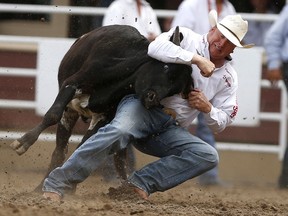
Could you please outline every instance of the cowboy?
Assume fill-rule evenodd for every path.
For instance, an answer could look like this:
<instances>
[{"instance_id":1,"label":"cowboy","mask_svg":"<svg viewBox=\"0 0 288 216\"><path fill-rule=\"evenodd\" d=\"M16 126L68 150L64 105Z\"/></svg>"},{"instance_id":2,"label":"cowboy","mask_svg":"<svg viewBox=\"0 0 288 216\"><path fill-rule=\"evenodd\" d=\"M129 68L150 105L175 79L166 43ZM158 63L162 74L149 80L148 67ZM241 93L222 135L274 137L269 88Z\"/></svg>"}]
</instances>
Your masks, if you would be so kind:
<instances>
[{"instance_id":1,"label":"cowboy","mask_svg":"<svg viewBox=\"0 0 288 216\"><path fill-rule=\"evenodd\" d=\"M201 34L205 34L209 31L211 27L208 14L213 9L217 11L219 21L228 15L232 15L236 14L235 8L230 1L226 0L187 0L181 2L173 20L171 27L179 26L186 27L192 30L197 33ZM203 112L197 116L197 125L195 129L195 135L212 146L217 149L215 137L213 133L209 128L206 123ZM219 170L217 165L216 167L206 172L198 177L198 183L203 186L211 186L215 185L222 186L227 186L227 183L221 180L219 176Z\"/></svg>"},{"instance_id":2,"label":"cowboy","mask_svg":"<svg viewBox=\"0 0 288 216\"><path fill-rule=\"evenodd\" d=\"M182 40L179 47L170 42L174 29L160 35L149 45L148 54L152 57L164 62L192 65L193 71L192 76L195 88L190 92L188 99L184 99L178 94L161 101L163 107L159 107L147 110L135 95L127 96L119 103L115 118L107 125L99 129L97 133L91 136L81 147L77 149L65 163L51 172L44 182L43 189L45 198L60 201L66 191L72 188L77 184L84 181L99 165L104 158L131 143L142 152L159 158L131 174L125 182L117 188L111 189L109 195L117 194L130 193L146 200L152 194L159 191L166 191L215 167L219 160L217 150L189 132L188 128L200 112L204 113L208 126L215 132L221 132L234 121L238 109L236 95L238 84L237 74L230 63L230 55L236 47L248 48L253 45L242 45L241 41L247 32L248 22L243 20L240 15L234 15L226 16L221 22L217 22L217 11L211 11L208 16L212 27L207 34L200 35L187 28L180 27L181 36ZM175 114L175 119L162 110L172 110Z\"/></svg>"}]
</instances>

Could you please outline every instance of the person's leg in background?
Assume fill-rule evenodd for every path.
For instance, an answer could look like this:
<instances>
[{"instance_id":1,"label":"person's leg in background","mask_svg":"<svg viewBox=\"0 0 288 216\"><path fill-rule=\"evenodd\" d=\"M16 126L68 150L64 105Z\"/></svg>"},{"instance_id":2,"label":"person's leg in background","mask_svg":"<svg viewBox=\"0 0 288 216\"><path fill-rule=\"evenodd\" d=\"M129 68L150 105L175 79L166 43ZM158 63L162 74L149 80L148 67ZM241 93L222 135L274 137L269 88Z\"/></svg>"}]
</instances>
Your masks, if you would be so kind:
<instances>
[{"instance_id":1,"label":"person's leg in background","mask_svg":"<svg viewBox=\"0 0 288 216\"><path fill-rule=\"evenodd\" d=\"M284 157L282 162L282 166L281 173L279 179L279 188L286 189L288 189L288 149L286 145L286 147Z\"/></svg>"},{"instance_id":2,"label":"person's leg in background","mask_svg":"<svg viewBox=\"0 0 288 216\"><path fill-rule=\"evenodd\" d=\"M117 181L120 177L117 172L115 167L114 160L114 156L112 155L110 155L99 167L96 172L96 174L102 177L104 181L109 182L113 181ZM128 175L132 173L135 170L136 166L136 157L134 152L134 148L132 145L128 145L127 148L127 173Z\"/></svg>"},{"instance_id":3,"label":"person's leg in background","mask_svg":"<svg viewBox=\"0 0 288 216\"><path fill-rule=\"evenodd\" d=\"M210 145L215 148L216 148L215 138L212 132L208 126L207 126L203 113L200 113L197 118L198 121L196 129L196 136ZM199 183L201 185L217 185L222 184L222 181L220 181L218 173L218 166L216 166L216 167L206 172L198 177Z\"/></svg>"},{"instance_id":4,"label":"person's leg in background","mask_svg":"<svg viewBox=\"0 0 288 216\"><path fill-rule=\"evenodd\" d=\"M286 143L286 147L284 157L282 162L282 166L281 173L279 179L279 187L284 189L288 189L288 146ZM283 80L285 84L287 92L288 92L288 63L284 63L282 72Z\"/></svg>"}]
</instances>

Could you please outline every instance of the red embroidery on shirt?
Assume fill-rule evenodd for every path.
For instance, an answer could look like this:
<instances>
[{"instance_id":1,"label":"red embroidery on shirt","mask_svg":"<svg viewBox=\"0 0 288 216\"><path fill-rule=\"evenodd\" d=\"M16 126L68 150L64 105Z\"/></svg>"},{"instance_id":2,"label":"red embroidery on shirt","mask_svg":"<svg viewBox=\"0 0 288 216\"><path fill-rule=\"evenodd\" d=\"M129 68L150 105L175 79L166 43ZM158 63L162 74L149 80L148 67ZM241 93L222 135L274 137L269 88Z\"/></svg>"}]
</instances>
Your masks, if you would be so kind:
<instances>
[{"instance_id":1,"label":"red embroidery on shirt","mask_svg":"<svg viewBox=\"0 0 288 216\"><path fill-rule=\"evenodd\" d=\"M238 106L236 105L234 106L233 107L233 111L230 116L230 118L234 118L236 115L238 111Z\"/></svg>"},{"instance_id":2,"label":"red embroidery on shirt","mask_svg":"<svg viewBox=\"0 0 288 216\"><path fill-rule=\"evenodd\" d=\"M223 78L225 82L227 85L225 86L230 87L231 87L231 83L228 79L226 75L223 75Z\"/></svg>"}]
</instances>

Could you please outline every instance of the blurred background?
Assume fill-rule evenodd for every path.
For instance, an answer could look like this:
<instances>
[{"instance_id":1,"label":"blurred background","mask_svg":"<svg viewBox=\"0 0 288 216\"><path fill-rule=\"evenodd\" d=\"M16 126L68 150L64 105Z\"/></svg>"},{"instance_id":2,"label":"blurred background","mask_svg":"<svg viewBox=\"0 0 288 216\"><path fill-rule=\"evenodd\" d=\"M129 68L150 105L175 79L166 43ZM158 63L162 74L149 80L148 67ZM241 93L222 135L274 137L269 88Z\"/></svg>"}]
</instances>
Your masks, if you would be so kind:
<instances>
[{"instance_id":1,"label":"blurred background","mask_svg":"<svg viewBox=\"0 0 288 216\"><path fill-rule=\"evenodd\" d=\"M31 161L24 155L20 160L18 155L9 149L9 143L20 136L19 134L28 130L40 122L43 114L39 109L38 93L40 84L37 79L41 80L39 76L39 68L46 68L50 65L56 74L59 60L53 60L53 54L49 55L52 59L46 58L46 63L40 64L41 53L39 47L43 40L50 40L57 41L67 39L69 45L78 37L89 31L102 25L103 13L113 0L89 0L85 1L75 0L35 0L19 1L13 0L0 2L0 139L0 159L8 156L10 160L1 160L3 167L8 168L12 160L15 168L19 168L26 163L31 167L37 169L46 169L51 154L54 146L49 137L49 146L45 146L45 153L42 148L36 147L35 155L41 154L46 156L39 162ZM252 125L238 124L230 126L223 132L215 136L220 156L220 164L219 169L221 178L227 181L257 184L276 184L280 172L284 151L287 141L287 96L284 84L273 88L268 84L265 75L266 65L264 51L259 62L261 68L259 80L255 80L257 90L257 115L254 116L256 123ZM250 0L230 0L238 13L248 20L256 20L260 22L274 22L277 18L286 1L280 0L271 1L274 13L262 15L255 12ZM162 32L168 30L181 0L147 0L156 11ZM75 128L76 141L87 129L88 125L80 121ZM137 153L137 166L141 166L154 158ZM42 79L41 86L49 91L57 92L57 86L52 87L48 81ZM45 132L53 137L56 127L51 127ZM248 67L251 62L247 58L246 63ZM61 56L61 50L55 50ZM193 125L190 131L196 130ZM47 99L41 96L42 100Z\"/></svg>"}]
</instances>

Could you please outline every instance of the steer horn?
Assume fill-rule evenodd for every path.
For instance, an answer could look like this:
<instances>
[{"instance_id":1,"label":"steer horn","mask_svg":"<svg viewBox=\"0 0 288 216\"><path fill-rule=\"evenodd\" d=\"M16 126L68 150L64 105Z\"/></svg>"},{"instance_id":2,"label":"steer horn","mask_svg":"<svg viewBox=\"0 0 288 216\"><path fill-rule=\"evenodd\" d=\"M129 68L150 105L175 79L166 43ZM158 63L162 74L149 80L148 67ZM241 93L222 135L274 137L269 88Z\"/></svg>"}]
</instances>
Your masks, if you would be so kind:
<instances>
[{"instance_id":1,"label":"steer horn","mask_svg":"<svg viewBox=\"0 0 288 216\"><path fill-rule=\"evenodd\" d=\"M179 30L179 26L177 26L174 31L173 35L173 39L172 42L177 45L180 46L180 37Z\"/></svg>"},{"instance_id":2,"label":"steer horn","mask_svg":"<svg viewBox=\"0 0 288 216\"><path fill-rule=\"evenodd\" d=\"M183 36L182 33L179 32L179 26L177 26L174 31L173 35L171 36L170 41L174 43L176 45L180 46L180 42L183 40Z\"/></svg>"}]
</instances>

